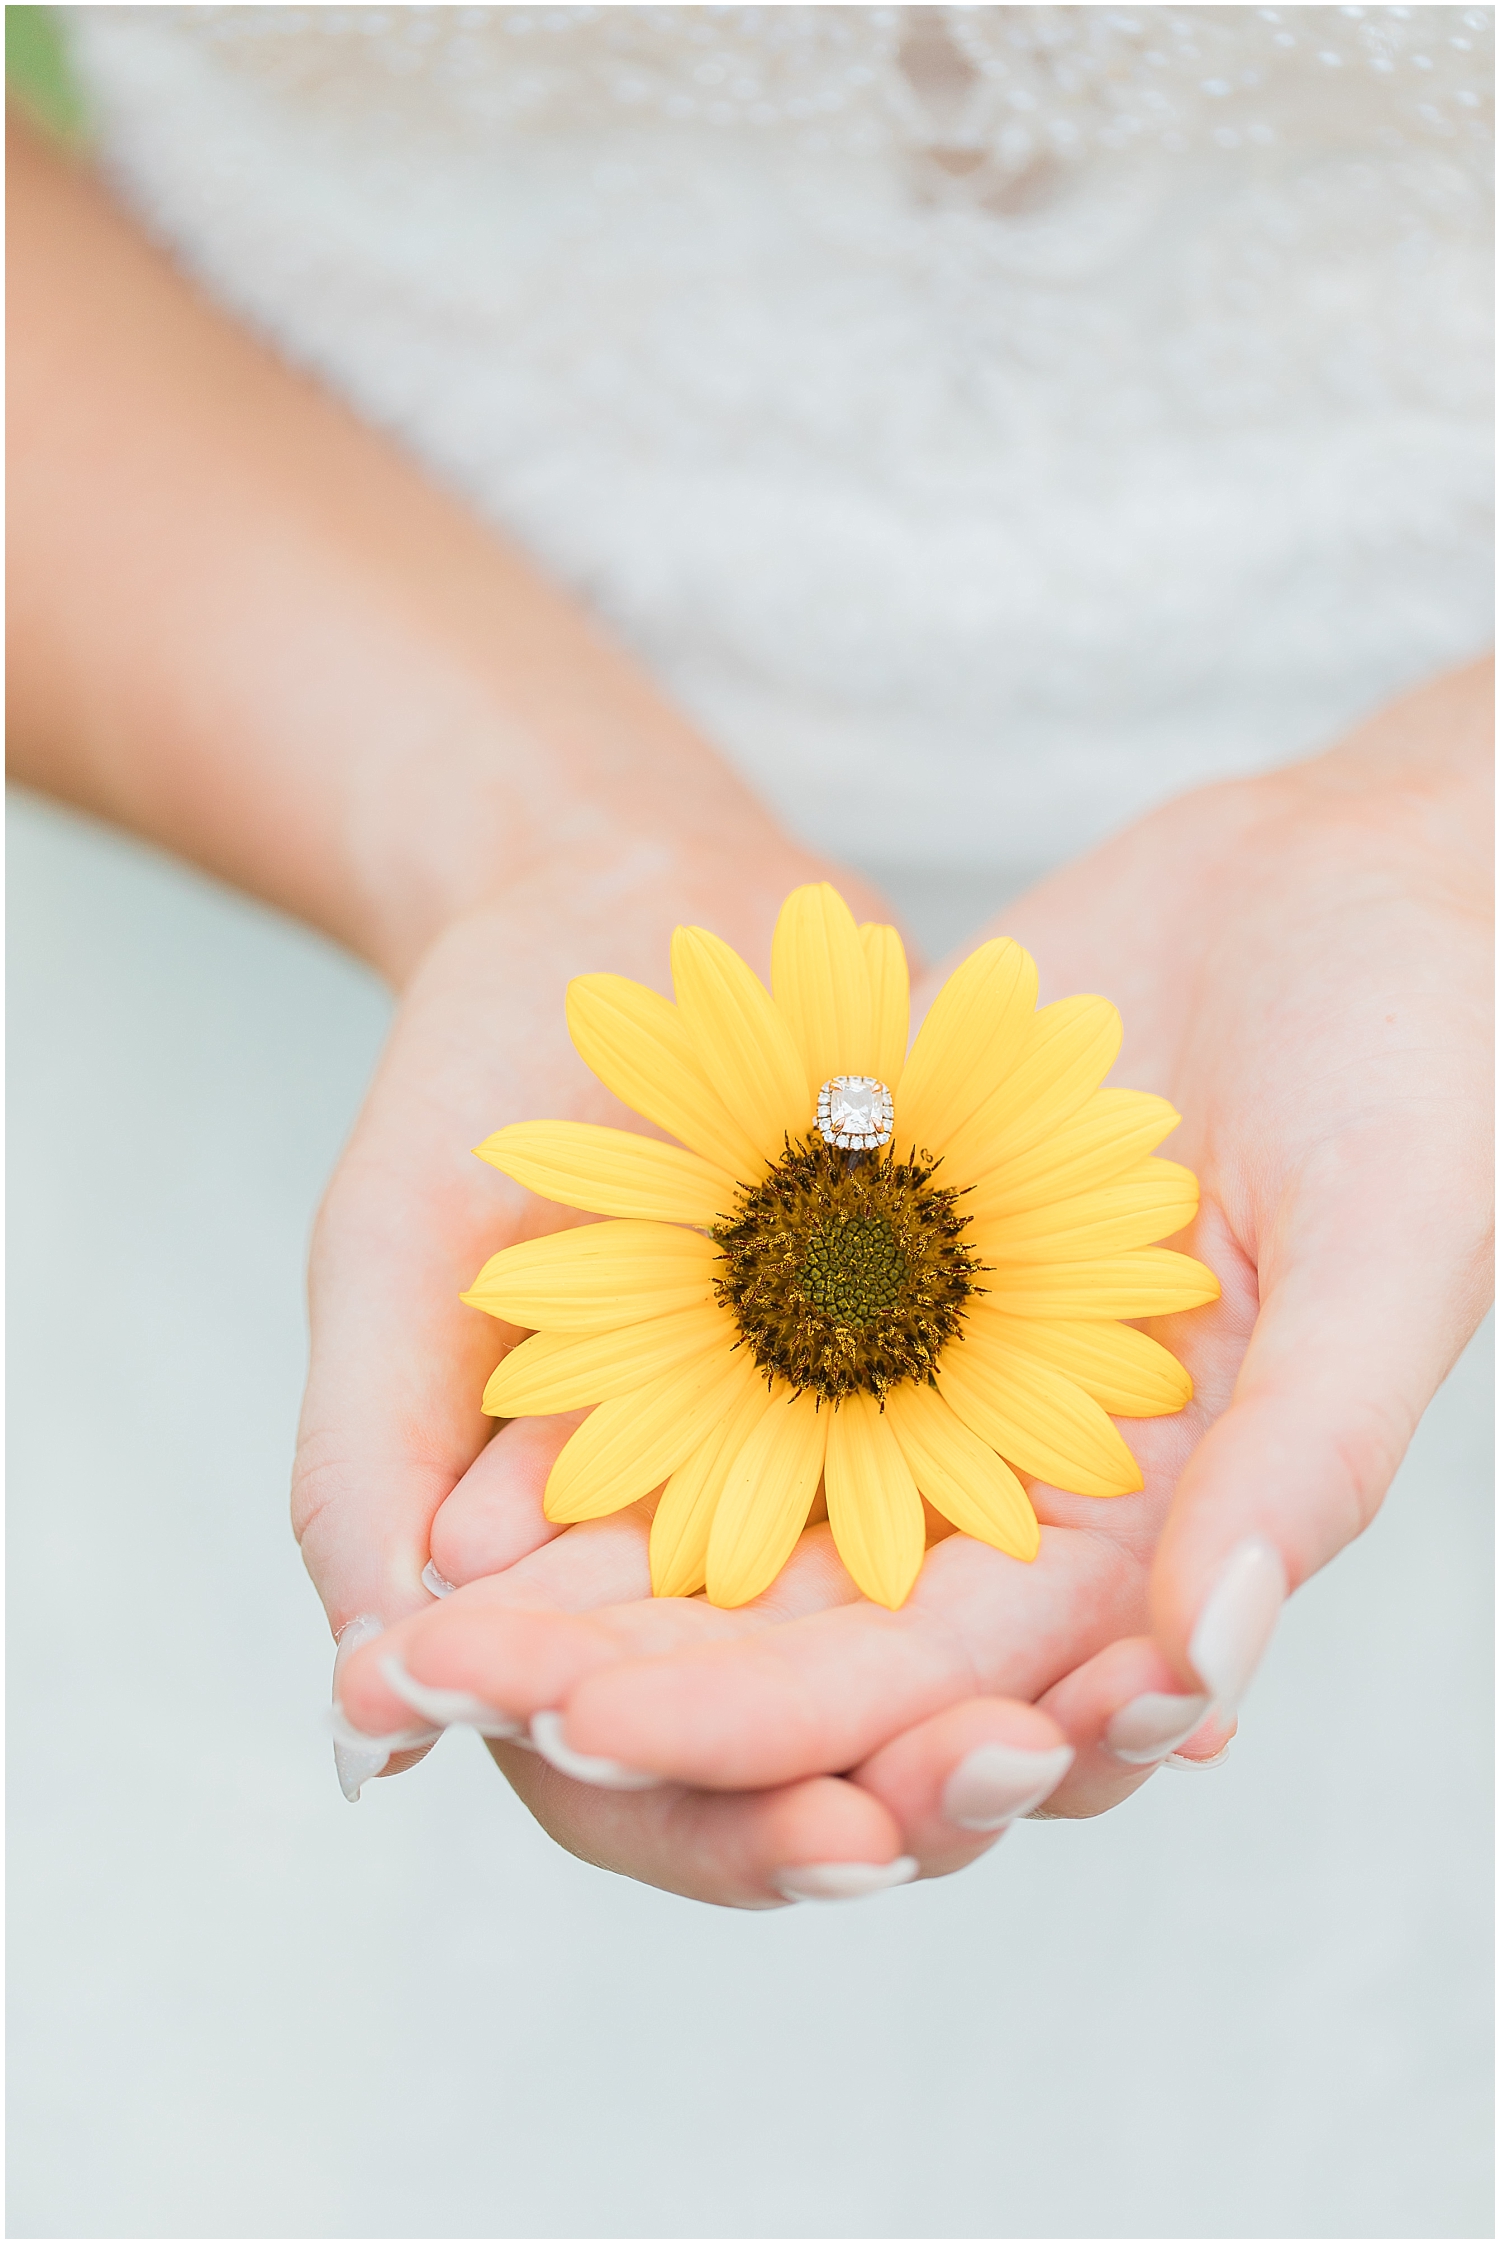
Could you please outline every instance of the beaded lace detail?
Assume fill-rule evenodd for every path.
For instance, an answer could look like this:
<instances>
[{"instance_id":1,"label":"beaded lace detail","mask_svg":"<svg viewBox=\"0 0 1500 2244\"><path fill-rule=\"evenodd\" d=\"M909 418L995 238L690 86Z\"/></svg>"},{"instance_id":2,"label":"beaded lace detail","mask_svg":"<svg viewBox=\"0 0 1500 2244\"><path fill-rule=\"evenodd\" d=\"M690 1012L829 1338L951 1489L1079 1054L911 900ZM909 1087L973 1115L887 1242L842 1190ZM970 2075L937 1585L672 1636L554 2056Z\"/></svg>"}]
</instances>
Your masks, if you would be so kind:
<instances>
[{"instance_id":1,"label":"beaded lace detail","mask_svg":"<svg viewBox=\"0 0 1500 2244\"><path fill-rule=\"evenodd\" d=\"M806 833L865 855L1009 857L1058 853L1192 778L1280 759L1486 638L1490 10L1473 8L127 8L66 12L122 190L220 295L416 451L604 613Z\"/></svg>"},{"instance_id":2,"label":"beaded lace detail","mask_svg":"<svg viewBox=\"0 0 1500 2244\"><path fill-rule=\"evenodd\" d=\"M1273 146L1293 131L1358 142L1372 127L1384 143L1434 144L1488 161L1486 89L1493 31L1490 10L1437 7L768 7L197 8L180 10L181 27L212 47L235 47L237 67L283 90L441 114L444 128L542 132L644 117L659 125L782 132L810 153L904 147L933 157L940 175L971 182L980 202L1025 172L1149 146L1180 153L1203 141L1224 149Z\"/></svg>"}]
</instances>

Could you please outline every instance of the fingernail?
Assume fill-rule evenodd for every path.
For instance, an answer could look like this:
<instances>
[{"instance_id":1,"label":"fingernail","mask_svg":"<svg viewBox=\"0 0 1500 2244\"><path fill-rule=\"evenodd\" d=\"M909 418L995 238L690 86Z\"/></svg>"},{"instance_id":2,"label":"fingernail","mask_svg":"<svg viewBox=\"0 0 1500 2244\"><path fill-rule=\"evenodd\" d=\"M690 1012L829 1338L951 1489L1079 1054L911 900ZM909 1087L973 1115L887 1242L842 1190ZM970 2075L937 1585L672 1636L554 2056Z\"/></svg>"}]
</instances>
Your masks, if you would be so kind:
<instances>
[{"instance_id":1,"label":"fingernail","mask_svg":"<svg viewBox=\"0 0 1500 2244\"><path fill-rule=\"evenodd\" d=\"M1268 1644L1289 1589L1281 1554L1263 1537L1246 1539L1231 1552L1202 1608L1188 1646L1190 1662L1220 1708L1229 1713L1237 1708Z\"/></svg>"},{"instance_id":2,"label":"fingernail","mask_svg":"<svg viewBox=\"0 0 1500 2244\"><path fill-rule=\"evenodd\" d=\"M337 1777L346 1800L356 1803L363 1783L379 1775L394 1754L433 1743L442 1734L440 1728L414 1728L377 1736L357 1730L349 1721L340 1701L335 1697L329 1713L329 1725L332 1732Z\"/></svg>"},{"instance_id":3,"label":"fingernail","mask_svg":"<svg viewBox=\"0 0 1500 2244\"><path fill-rule=\"evenodd\" d=\"M1205 1695L1149 1693L1139 1695L1118 1710L1107 1725L1105 1742L1115 1757L1129 1764L1145 1764L1165 1758L1173 1749L1186 1741L1201 1724L1210 1702Z\"/></svg>"},{"instance_id":4,"label":"fingernail","mask_svg":"<svg viewBox=\"0 0 1500 2244\"><path fill-rule=\"evenodd\" d=\"M602 1788L629 1791L654 1789L666 1780L634 1770L610 1758L579 1753L568 1746L562 1736L563 1716L559 1711L544 1711L533 1716L530 1727L531 1741L542 1756L558 1771L579 1781Z\"/></svg>"},{"instance_id":5,"label":"fingernail","mask_svg":"<svg viewBox=\"0 0 1500 2244\"><path fill-rule=\"evenodd\" d=\"M1169 1754L1163 1765L1169 1768L1191 1771L1205 1771L1219 1767L1226 1761L1230 1751L1231 1740L1210 1757L1190 1757L1175 1753Z\"/></svg>"},{"instance_id":6,"label":"fingernail","mask_svg":"<svg viewBox=\"0 0 1500 2244\"><path fill-rule=\"evenodd\" d=\"M381 1675L398 1698L439 1727L468 1726L491 1738L512 1739L524 1733L525 1724L506 1717L471 1693L425 1685L410 1675L396 1654L388 1654L378 1662Z\"/></svg>"},{"instance_id":7,"label":"fingernail","mask_svg":"<svg viewBox=\"0 0 1500 2244\"><path fill-rule=\"evenodd\" d=\"M437 1569L435 1563L430 1560L423 1569L420 1578L422 1583L434 1597L445 1597L453 1593L457 1586L447 1580Z\"/></svg>"},{"instance_id":8,"label":"fingernail","mask_svg":"<svg viewBox=\"0 0 1500 2244\"><path fill-rule=\"evenodd\" d=\"M1034 1808L1054 1791L1075 1757L1069 1745L1042 1751L1020 1749L992 1741L973 1749L953 1770L941 1798L944 1819L966 1830L993 1831Z\"/></svg>"},{"instance_id":9,"label":"fingernail","mask_svg":"<svg viewBox=\"0 0 1500 2244\"><path fill-rule=\"evenodd\" d=\"M775 1873L770 1883L788 1901L841 1901L865 1897L909 1882L917 1876L919 1865L915 1858L903 1856L885 1865L862 1863L823 1863L796 1867Z\"/></svg>"},{"instance_id":10,"label":"fingernail","mask_svg":"<svg viewBox=\"0 0 1500 2244\"><path fill-rule=\"evenodd\" d=\"M365 1740L359 1745L344 1745L336 1731L333 1742L336 1776L344 1797L352 1804L358 1803L363 1782L379 1774L389 1758L389 1750L375 1751L377 1741ZM348 1656L361 1645L382 1632L384 1624L377 1614L364 1613L351 1618L337 1634L333 1668L334 1706L338 1708L337 1679Z\"/></svg>"}]
</instances>

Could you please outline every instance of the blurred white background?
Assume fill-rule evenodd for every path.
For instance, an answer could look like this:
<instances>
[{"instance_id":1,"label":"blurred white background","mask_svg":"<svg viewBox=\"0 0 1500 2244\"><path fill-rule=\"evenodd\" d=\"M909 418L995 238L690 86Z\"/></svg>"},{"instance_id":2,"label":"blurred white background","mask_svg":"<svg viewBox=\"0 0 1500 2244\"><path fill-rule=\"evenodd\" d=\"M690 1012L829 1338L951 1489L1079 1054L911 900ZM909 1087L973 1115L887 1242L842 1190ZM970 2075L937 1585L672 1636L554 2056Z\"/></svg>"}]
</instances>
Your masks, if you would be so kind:
<instances>
[{"instance_id":1,"label":"blurred white background","mask_svg":"<svg viewBox=\"0 0 1500 2244\"><path fill-rule=\"evenodd\" d=\"M1164 1774L1102 1822L1024 1826L967 1875L851 1907L738 1917L637 1888L561 1855L511 1799L472 1736L451 1736L415 1774L342 1802L323 1725L331 1646L286 1527L286 1482L303 1360L302 1257L312 1211L379 1046L389 1004L369 976L320 940L134 846L23 797L11 820L11 2235L23 2237L1464 2237L1489 2235L1490 1567L1487 1330L1437 1400L1385 1512L1362 1544L1294 1600L1224 1769ZM926 874L895 882L921 933L960 933L975 891Z\"/></svg>"}]
</instances>

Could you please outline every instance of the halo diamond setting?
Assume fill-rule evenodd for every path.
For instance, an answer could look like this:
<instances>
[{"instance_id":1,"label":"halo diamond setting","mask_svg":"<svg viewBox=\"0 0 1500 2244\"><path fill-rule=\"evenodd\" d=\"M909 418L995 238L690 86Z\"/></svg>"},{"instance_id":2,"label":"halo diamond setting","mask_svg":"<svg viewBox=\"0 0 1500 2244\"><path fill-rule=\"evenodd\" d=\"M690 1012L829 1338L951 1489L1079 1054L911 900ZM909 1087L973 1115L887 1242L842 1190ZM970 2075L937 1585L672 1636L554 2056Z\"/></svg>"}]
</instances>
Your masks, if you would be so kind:
<instances>
[{"instance_id":1,"label":"halo diamond setting","mask_svg":"<svg viewBox=\"0 0 1500 2244\"><path fill-rule=\"evenodd\" d=\"M871 1150L887 1144L892 1134L894 1121L892 1092L876 1078L842 1074L826 1081L819 1090L816 1125L826 1144L844 1150Z\"/></svg>"}]
</instances>

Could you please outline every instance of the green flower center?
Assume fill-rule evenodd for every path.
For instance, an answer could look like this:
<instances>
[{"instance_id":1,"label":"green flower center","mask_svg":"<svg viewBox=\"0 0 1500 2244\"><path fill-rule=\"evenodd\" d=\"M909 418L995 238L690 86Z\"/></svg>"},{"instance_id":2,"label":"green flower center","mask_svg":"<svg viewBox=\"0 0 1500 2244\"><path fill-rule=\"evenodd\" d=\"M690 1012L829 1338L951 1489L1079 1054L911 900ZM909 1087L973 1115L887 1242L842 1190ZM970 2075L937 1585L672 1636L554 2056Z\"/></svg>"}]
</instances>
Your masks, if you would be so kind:
<instances>
[{"instance_id":1,"label":"green flower center","mask_svg":"<svg viewBox=\"0 0 1500 2244\"><path fill-rule=\"evenodd\" d=\"M885 1215L862 1216L837 1213L810 1238L801 1275L802 1287L817 1310L836 1321L865 1326L898 1308L907 1266Z\"/></svg>"},{"instance_id":2,"label":"green flower center","mask_svg":"<svg viewBox=\"0 0 1500 2244\"><path fill-rule=\"evenodd\" d=\"M967 1224L956 1208L957 1193L932 1182L935 1163L836 1149L816 1138L793 1144L757 1186L740 1188L734 1213L712 1231L726 1264L715 1286L762 1370L831 1402L858 1391L882 1397L903 1379L931 1380L942 1349L957 1335L979 1266L961 1238Z\"/></svg>"}]
</instances>

